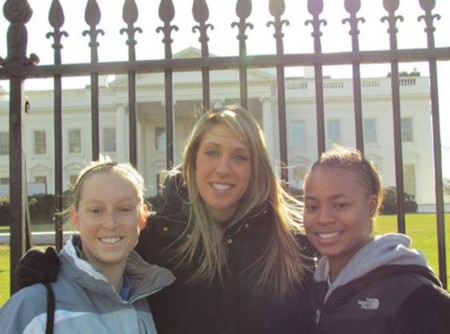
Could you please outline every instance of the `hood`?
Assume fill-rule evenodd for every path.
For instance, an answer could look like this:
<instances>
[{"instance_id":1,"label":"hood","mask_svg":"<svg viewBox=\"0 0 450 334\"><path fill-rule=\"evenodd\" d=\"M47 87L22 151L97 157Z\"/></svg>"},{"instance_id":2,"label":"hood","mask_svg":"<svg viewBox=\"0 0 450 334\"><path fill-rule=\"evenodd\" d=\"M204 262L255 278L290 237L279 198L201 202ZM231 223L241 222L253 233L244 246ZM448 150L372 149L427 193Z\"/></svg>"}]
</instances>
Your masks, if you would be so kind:
<instances>
[{"instance_id":1,"label":"hood","mask_svg":"<svg viewBox=\"0 0 450 334\"><path fill-rule=\"evenodd\" d=\"M167 286L173 283L175 278L169 270L158 266L149 264L133 250L130 254L126 262L125 271L131 282L131 294L129 302L148 296L157 292ZM77 236L73 236L67 242L60 254L62 263L64 264L61 268L62 272L66 273L70 279L74 279L80 285L93 293L109 294L116 291L102 272L93 267L89 262L79 257L77 249L75 245L79 243ZM118 296L117 293L113 294Z\"/></svg>"},{"instance_id":2,"label":"hood","mask_svg":"<svg viewBox=\"0 0 450 334\"><path fill-rule=\"evenodd\" d=\"M388 234L375 236L370 242L359 250L351 259L331 285L327 295L337 287L343 285L360 277L382 266L389 265L413 265L423 267L428 270L432 271L428 265L423 254L415 249L410 249L411 239L404 234L390 233ZM322 257L319 261L314 276L314 282L327 281L329 273L329 264L326 257Z\"/></svg>"}]
</instances>

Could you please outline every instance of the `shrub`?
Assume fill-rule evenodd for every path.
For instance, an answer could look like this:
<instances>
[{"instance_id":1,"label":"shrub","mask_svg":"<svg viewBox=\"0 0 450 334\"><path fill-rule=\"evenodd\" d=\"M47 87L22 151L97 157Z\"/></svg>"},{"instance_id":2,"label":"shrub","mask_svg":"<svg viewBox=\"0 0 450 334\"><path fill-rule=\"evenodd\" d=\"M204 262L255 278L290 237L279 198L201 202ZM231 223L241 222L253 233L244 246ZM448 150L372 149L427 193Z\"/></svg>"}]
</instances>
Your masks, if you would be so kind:
<instances>
[{"instance_id":1,"label":"shrub","mask_svg":"<svg viewBox=\"0 0 450 334\"><path fill-rule=\"evenodd\" d=\"M396 187L392 186L384 189L384 200L382 204L381 210L381 214L397 214L397 194ZM405 212L408 213L413 212L417 212L418 206L413 195L404 192L404 197Z\"/></svg>"}]
</instances>

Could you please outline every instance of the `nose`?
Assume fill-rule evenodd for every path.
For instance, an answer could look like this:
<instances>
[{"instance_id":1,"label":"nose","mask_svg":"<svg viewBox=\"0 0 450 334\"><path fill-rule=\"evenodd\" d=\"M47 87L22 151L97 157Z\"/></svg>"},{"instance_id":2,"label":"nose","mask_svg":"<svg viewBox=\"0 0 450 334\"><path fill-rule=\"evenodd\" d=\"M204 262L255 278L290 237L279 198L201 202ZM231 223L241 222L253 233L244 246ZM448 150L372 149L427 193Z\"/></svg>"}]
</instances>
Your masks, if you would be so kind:
<instances>
[{"instance_id":1,"label":"nose","mask_svg":"<svg viewBox=\"0 0 450 334\"><path fill-rule=\"evenodd\" d=\"M216 168L216 171L221 174L227 174L231 172L231 160L229 157L223 156L218 162L218 164Z\"/></svg>"},{"instance_id":2,"label":"nose","mask_svg":"<svg viewBox=\"0 0 450 334\"><path fill-rule=\"evenodd\" d=\"M104 220L101 226L107 229L114 229L118 224L117 216L113 210L109 210L106 215Z\"/></svg>"},{"instance_id":3,"label":"nose","mask_svg":"<svg viewBox=\"0 0 450 334\"><path fill-rule=\"evenodd\" d=\"M317 222L320 224L326 224L334 221L333 220L332 210L326 207L322 207L322 209L321 207L318 213L317 220Z\"/></svg>"}]
</instances>

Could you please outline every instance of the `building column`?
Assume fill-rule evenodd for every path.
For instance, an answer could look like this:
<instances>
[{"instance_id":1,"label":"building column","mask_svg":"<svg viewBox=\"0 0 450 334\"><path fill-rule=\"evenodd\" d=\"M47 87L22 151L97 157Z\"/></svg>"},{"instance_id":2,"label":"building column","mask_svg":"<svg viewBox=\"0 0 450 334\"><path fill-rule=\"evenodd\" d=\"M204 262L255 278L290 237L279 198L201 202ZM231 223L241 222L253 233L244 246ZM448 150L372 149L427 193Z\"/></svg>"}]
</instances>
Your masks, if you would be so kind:
<instances>
[{"instance_id":1,"label":"building column","mask_svg":"<svg viewBox=\"0 0 450 334\"><path fill-rule=\"evenodd\" d=\"M272 103L271 99L267 98L262 100L263 131L266 139L268 153L273 165L275 165L275 163L279 158L279 148L278 127L278 118L274 114L275 112L272 108Z\"/></svg>"},{"instance_id":2,"label":"building column","mask_svg":"<svg viewBox=\"0 0 450 334\"><path fill-rule=\"evenodd\" d=\"M123 105L118 105L116 109L116 139L117 161L128 161L128 148L127 144L128 142L127 138L128 120L126 116L127 113Z\"/></svg>"}]
</instances>

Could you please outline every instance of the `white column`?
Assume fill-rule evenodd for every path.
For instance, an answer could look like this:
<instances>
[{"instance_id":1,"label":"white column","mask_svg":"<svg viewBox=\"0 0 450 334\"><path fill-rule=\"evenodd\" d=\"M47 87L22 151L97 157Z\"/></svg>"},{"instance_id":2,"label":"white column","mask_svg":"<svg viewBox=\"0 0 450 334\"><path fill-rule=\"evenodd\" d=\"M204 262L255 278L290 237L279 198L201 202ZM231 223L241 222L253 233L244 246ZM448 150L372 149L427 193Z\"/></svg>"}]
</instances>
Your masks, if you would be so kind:
<instances>
[{"instance_id":1,"label":"white column","mask_svg":"<svg viewBox=\"0 0 450 334\"><path fill-rule=\"evenodd\" d=\"M118 105L116 111L116 137L117 161L128 161L128 144L127 146L128 140L127 141L128 125L127 114L123 105Z\"/></svg>"},{"instance_id":2,"label":"white column","mask_svg":"<svg viewBox=\"0 0 450 334\"><path fill-rule=\"evenodd\" d=\"M265 136L267 145L268 153L273 165L275 166L275 162L279 160L279 149L278 126L278 119L275 114L276 110L273 109L271 100L267 98L262 101L262 105L263 125L263 129Z\"/></svg>"}]
</instances>

